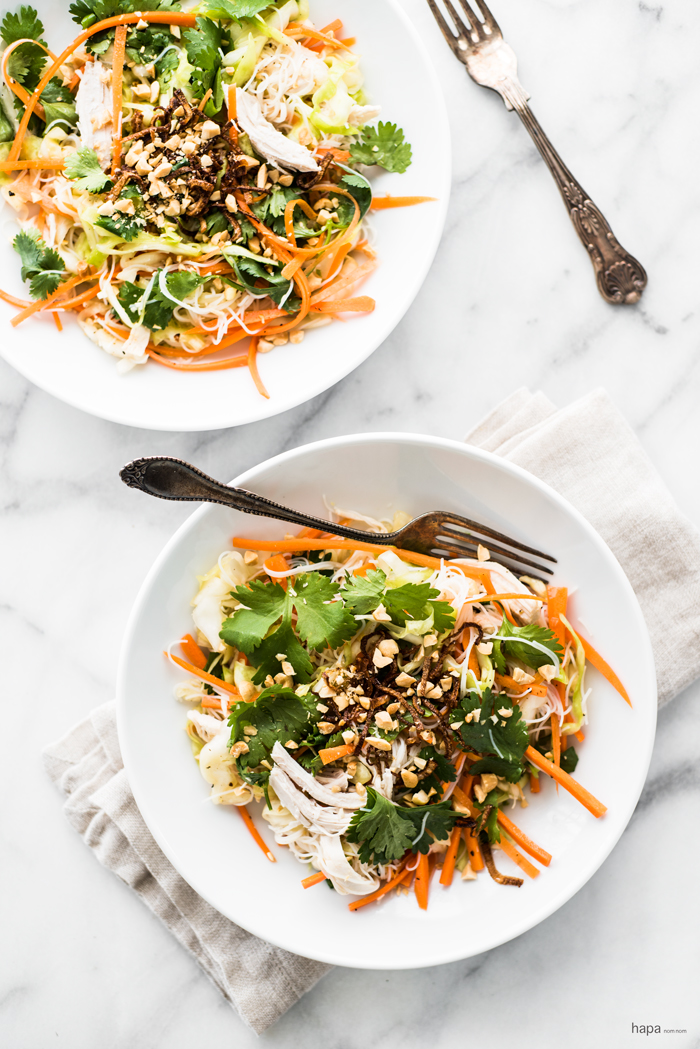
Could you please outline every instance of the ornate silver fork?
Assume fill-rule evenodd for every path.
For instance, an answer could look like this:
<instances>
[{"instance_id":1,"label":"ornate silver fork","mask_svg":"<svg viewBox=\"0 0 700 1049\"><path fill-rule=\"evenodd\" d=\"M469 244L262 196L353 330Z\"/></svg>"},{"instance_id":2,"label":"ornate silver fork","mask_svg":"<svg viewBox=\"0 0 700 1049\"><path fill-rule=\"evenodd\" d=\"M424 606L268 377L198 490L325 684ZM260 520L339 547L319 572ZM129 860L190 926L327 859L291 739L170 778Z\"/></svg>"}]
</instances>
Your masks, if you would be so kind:
<instances>
[{"instance_id":1,"label":"ornate silver fork","mask_svg":"<svg viewBox=\"0 0 700 1049\"><path fill-rule=\"evenodd\" d=\"M286 507L246 490L223 485L186 462L174 458L161 456L141 458L125 465L119 473L124 484L159 498L181 501L203 501L221 504L246 513L273 518L351 539L410 550L435 557L456 558L472 557L478 554L479 545L487 546L492 559L516 572L552 575L552 569L542 562L556 563L556 559L479 523L449 512L436 511L419 516L401 529L390 533L372 533L318 519L302 512Z\"/></svg>"},{"instance_id":2,"label":"ornate silver fork","mask_svg":"<svg viewBox=\"0 0 700 1049\"><path fill-rule=\"evenodd\" d=\"M595 271L599 292L610 304L633 304L639 300L647 282L647 276L641 264L620 245L605 218L567 168L545 134L528 104L529 97L517 78L517 58L511 47L504 40L500 29L484 0L474 0L484 20L479 19L467 0L457 0L464 12L460 16L450 0L442 0L453 23L452 27L434 0L428 0L431 10L452 51L465 66L470 76L476 83L500 94L508 110L515 110L527 129L557 184L579 238L589 253Z\"/></svg>"}]
</instances>

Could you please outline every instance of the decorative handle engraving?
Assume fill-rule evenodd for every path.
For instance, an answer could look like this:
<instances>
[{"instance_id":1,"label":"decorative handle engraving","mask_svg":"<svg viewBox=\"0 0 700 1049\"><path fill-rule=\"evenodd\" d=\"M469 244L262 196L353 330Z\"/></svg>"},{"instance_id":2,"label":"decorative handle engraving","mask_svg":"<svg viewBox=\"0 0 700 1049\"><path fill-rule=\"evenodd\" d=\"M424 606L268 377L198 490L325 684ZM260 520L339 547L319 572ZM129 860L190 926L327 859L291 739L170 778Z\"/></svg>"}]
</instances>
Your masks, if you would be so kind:
<instances>
[{"instance_id":1,"label":"decorative handle engraving","mask_svg":"<svg viewBox=\"0 0 700 1049\"><path fill-rule=\"evenodd\" d=\"M647 282L647 275L641 264L621 246L605 218L570 172L549 140L528 104L526 94L516 80L500 85L498 89L508 108L516 111L528 131L557 184L579 238L588 252L594 268L600 293L610 304L633 304L639 301Z\"/></svg>"}]
</instances>

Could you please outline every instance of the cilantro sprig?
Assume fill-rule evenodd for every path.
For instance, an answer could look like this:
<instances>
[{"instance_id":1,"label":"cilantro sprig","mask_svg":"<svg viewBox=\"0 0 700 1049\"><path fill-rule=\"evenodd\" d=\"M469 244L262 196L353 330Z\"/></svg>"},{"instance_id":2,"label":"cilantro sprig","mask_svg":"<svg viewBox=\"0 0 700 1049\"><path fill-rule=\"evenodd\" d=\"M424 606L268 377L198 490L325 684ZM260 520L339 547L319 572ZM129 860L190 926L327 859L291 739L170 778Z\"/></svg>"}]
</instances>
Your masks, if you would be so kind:
<instances>
[{"instance_id":1,"label":"cilantro sprig","mask_svg":"<svg viewBox=\"0 0 700 1049\"><path fill-rule=\"evenodd\" d=\"M554 665L563 653L563 649L550 629L531 624L522 627L514 626L503 615L503 620L498 630L498 635L505 637L505 641L494 640L492 658L498 672L504 674L506 667L506 658L516 659L537 670L544 665Z\"/></svg>"},{"instance_id":2,"label":"cilantro sprig","mask_svg":"<svg viewBox=\"0 0 700 1049\"><path fill-rule=\"evenodd\" d=\"M293 667L298 681L307 682L312 675L313 667L306 649L321 650L327 647L335 648L353 636L357 628L355 620L336 598L340 589L338 585L316 573L305 573L289 579L286 591L279 583L254 580L246 586L238 586L232 594L244 605L224 622L220 636L225 643L244 652L257 669L253 682L261 685L269 675L273 677L281 671L278 655L283 654ZM296 624L292 625L292 614L296 613Z\"/></svg>"},{"instance_id":3,"label":"cilantro sprig","mask_svg":"<svg viewBox=\"0 0 700 1049\"><path fill-rule=\"evenodd\" d=\"M160 275L162 271L158 270L145 303L144 298L148 289L127 281L122 282L118 298L120 304L134 324L141 324L154 331L162 330L171 322L177 303L162 293L160 286ZM175 299L183 300L206 279L188 271L179 271L166 274L165 280L166 288Z\"/></svg>"},{"instance_id":4,"label":"cilantro sprig","mask_svg":"<svg viewBox=\"0 0 700 1049\"><path fill-rule=\"evenodd\" d=\"M447 838L460 815L453 810L449 801L418 808L399 807L375 791L372 787L367 787L367 805L354 813L347 832L348 841L360 844L359 856L361 861L381 864L393 862L401 858L407 851L427 853L433 841Z\"/></svg>"},{"instance_id":5,"label":"cilantro sprig","mask_svg":"<svg viewBox=\"0 0 700 1049\"><path fill-rule=\"evenodd\" d=\"M520 708L504 694L494 695L488 688L480 695L476 690L468 691L451 716L456 721L461 717L466 718L457 732L467 746L484 756L469 769L474 775L490 772L516 783L524 773L523 760L529 741L527 727L522 719ZM467 715L471 715L470 720L466 720Z\"/></svg>"},{"instance_id":6,"label":"cilantro sprig","mask_svg":"<svg viewBox=\"0 0 700 1049\"><path fill-rule=\"evenodd\" d=\"M54 249L50 249L36 231L20 231L13 240L13 246L20 256L22 262L21 275L22 280L30 280L29 290L34 299L45 299L57 289L65 272L65 265L62 258Z\"/></svg>"},{"instance_id":7,"label":"cilantro sprig","mask_svg":"<svg viewBox=\"0 0 700 1049\"><path fill-rule=\"evenodd\" d=\"M410 145L405 139L404 132L394 124L379 122L376 127L364 127L360 139L350 146L351 161L365 165L378 165L391 172L404 173L412 163L412 150Z\"/></svg>"},{"instance_id":8,"label":"cilantro sprig","mask_svg":"<svg viewBox=\"0 0 700 1049\"><path fill-rule=\"evenodd\" d=\"M421 621L433 616L435 630L440 633L454 626L455 612L450 603L436 600L440 592L428 583L413 584L409 583L395 588L387 587L387 575L381 570L369 570L364 577L348 577L342 596L346 607L356 615L365 615L373 612L382 603L394 623L404 627L408 621Z\"/></svg>"},{"instance_id":9,"label":"cilantro sprig","mask_svg":"<svg viewBox=\"0 0 700 1049\"><path fill-rule=\"evenodd\" d=\"M69 155L65 164L65 173L66 177L76 182L77 188L94 194L101 193L112 184L109 176L103 171L95 151L89 147L84 147Z\"/></svg>"},{"instance_id":10,"label":"cilantro sprig","mask_svg":"<svg viewBox=\"0 0 700 1049\"><path fill-rule=\"evenodd\" d=\"M242 774L249 782L264 783L269 777L269 770L264 768L257 771L263 760L271 761L271 751L277 741L284 745L291 739L298 743L314 732L314 727L318 717L314 704L297 696L294 691L283 686L276 685L264 690L253 703L240 703L232 709L228 720L231 730L229 746L233 746L236 742L245 741L249 750L237 758L237 765ZM257 733L246 735L244 730L249 727L255 728Z\"/></svg>"}]
</instances>

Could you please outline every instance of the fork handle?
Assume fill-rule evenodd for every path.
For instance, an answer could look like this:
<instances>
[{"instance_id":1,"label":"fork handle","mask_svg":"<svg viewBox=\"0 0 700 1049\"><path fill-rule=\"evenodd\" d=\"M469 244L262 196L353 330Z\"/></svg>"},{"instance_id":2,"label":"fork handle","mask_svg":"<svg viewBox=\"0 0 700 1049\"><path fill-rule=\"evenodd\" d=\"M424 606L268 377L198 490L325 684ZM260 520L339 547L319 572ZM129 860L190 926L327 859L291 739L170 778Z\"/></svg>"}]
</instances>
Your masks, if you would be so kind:
<instances>
[{"instance_id":1,"label":"fork handle","mask_svg":"<svg viewBox=\"0 0 700 1049\"><path fill-rule=\"evenodd\" d=\"M516 80L510 92L505 84L501 93L508 108L514 109L527 129L556 182L580 240L589 253L594 269L600 294L611 304L633 304L639 301L647 282L647 275L641 264L621 246L606 219L568 169L546 135L527 102L527 96Z\"/></svg>"},{"instance_id":2,"label":"fork handle","mask_svg":"<svg viewBox=\"0 0 700 1049\"><path fill-rule=\"evenodd\" d=\"M294 524L336 534L351 539L367 540L367 532L345 526L337 525L284 506L246 490L223 485L188 463L171 457L158 456L137 459L124 466L120 472L120 477L125 484L152 496L168 500L208 502L221 504L245 513L277 519ZM393 534L373 534L372 540L382 545L391 544Z\"/></svg>"}]
</instances>

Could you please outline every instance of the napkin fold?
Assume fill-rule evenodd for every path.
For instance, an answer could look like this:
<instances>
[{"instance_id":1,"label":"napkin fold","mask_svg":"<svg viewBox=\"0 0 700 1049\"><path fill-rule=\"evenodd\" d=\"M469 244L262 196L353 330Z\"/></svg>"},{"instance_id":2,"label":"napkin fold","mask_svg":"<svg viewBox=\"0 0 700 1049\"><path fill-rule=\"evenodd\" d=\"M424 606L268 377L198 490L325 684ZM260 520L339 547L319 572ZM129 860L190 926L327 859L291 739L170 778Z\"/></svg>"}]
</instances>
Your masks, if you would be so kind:
<instances>
[{"instance_id":1,"label":"napkin fold","mask_svg":"<svg viewBox=\"0 0 700 1049\"><path fill-rule=\"evenodd\" d=\"M625 419L604 390L598 389L559 411L543 394L522 388L504 400L466 436L465 441L508 459L539 477L571 502L595 528L615 554L636 593L650 633L656 666L659 708L666 704L700 675L700 532L684 517ZM674 624L669 637L668 623Z\"/></svg>"},{"instance_id":2,"label":"napkin fold","mask_svg":"<svg viewBox=\"0 0 700 1049\"><path fill-rule=\"evenodd\" d=\"M558 490L588 519L612 549L633 585L649 628L655 655L661 707L700 675L700 532L683 516L625 420L604 391L597 390L560 411L542 394L521 389L505 400L467 435L466 441L517 463ZM102 705L43 754L48 774L66 796L63 808L68 819L100 861L130 886L183 944L247 1025L259 1034L273 1024L331 968L271 946L236 926L199 897L174 869L151 836L137 808L125 774L117 737L115 703ZM660 626L673 621L673 640Z\"/></svg>"},{"instance_id":3,"label":"napkin fold","mask_svg":"<svg viewBox=\"0 0 700 1049\"><path fill-rule=\"evenodd\" d=\"M272 1025L329 970L329 965L306 959L266 943L232 923L202 899L178 874L152 837L138 809L125 774L117 735L115 702L95 708L91 715L42 753L46 771L66 796L63 808L68 819L100 861L131 887L191 954L247 1025L259 1034Z\"/></svg>"}]
</instances>

